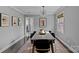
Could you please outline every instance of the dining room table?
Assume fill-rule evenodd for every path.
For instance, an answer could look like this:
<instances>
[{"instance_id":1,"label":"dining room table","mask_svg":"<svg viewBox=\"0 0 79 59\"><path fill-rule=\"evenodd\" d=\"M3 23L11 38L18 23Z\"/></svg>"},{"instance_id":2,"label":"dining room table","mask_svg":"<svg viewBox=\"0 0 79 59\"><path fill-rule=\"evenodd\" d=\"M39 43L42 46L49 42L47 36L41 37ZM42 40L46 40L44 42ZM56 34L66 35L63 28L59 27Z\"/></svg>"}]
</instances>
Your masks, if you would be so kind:
<instances>
[{"instance_id":1,"label":"dining room table","mask_svg":"<svg viewBox=\"0 0 79 59\"><path fill-rule=\"evenodd\" d=\"M32 52L34 52L34 42L37 40L49 40L51 48L52 53L54 53L54 49L53 45L55 38L48 32L44 33L46 34L40 35L39 32L34 33L36 34L30 39L33 41L33 45Z\"/></svg>"}]
</instances>

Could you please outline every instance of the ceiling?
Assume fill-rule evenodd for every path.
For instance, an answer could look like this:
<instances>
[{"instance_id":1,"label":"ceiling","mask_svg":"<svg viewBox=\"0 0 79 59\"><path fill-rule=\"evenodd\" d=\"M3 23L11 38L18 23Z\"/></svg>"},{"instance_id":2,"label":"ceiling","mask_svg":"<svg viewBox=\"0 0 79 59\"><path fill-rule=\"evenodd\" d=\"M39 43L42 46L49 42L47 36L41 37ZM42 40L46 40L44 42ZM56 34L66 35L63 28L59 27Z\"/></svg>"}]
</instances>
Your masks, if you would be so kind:
<instances>
[{"instance_id":1,"label":"ceiling","mask_svg":"<svg viewBox=\"0 0 79 59\"><path fill-rule=\"evenodd\" d=\"M40 6L11 6L11 8L13 8L20 12L21 13L25 15L41 15L43 10L44 9ZM59 10L60 6L46 6L44 7L45 13L46 15L50 15L55 13L57 10L58 8Z\"/></svg>"}]
</instances>

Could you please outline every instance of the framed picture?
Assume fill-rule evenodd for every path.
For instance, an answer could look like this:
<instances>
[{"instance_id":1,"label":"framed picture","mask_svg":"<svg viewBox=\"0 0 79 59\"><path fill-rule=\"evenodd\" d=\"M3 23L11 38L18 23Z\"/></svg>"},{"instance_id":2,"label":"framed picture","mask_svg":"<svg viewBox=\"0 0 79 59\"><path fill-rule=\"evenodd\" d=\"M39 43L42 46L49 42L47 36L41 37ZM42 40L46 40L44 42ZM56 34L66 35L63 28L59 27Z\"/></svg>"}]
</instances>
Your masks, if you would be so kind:
<instances>
[{"instance_id":1,"label":"framed picture","mask_svg":"<svg viewBox=\"0 0 79 59\"><path fill-rule=\"evenodd\" d=\"M5 14L0 13L0 27L5 27L9 26L9 16Z\"/></svg>"},{"instance_id":2,"label":"framed picture","mask_svg":"<svg viewBox=\"0 0 79 59\"><path fill-rule=\"evenodd\" d=\"M16 16L12 16L12 26L17 26L17 17Z\"/></svg>"},{"instance_id":3,"label":"framed picture","mask_svg":"<svg viewBox=\"0 0 79 59\"><path fill-rule=\"evenodd\" d=\"M46 19L47 18L40 18L39 20L39 24L40 28L42 28L46 27L47 22Z\"/></svg>"},{"instance_id":4,"label":"framed picture","mask_svg":"<svg viewBox=\"0 0 79 59\"><path fill-rule=\"evenodd\" d=\"M21 26L22 24L22 20L20 16L18 19L18 26Z\"/></svg>"}]
</instances>

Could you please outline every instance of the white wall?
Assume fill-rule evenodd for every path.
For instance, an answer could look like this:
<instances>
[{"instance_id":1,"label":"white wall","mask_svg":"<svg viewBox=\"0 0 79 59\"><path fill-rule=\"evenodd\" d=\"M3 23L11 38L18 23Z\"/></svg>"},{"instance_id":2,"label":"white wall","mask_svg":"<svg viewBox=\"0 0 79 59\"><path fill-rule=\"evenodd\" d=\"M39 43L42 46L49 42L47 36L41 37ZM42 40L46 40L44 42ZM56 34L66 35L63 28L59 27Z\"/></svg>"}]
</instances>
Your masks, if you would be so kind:
<instances>
[{"instance_id":1,"label":"white wall","mask_svg":"<svg viewBox=\"0 0 79 59\"><path fill-rule=\"evenodd\" d=\"M55 31L57 36L59 37L71 47L74 49L79 52L79 27L78 26L79 25L79 7L78 6L72 6L72 7L70 6L70 7L66 7L61 10L64 10L64 15L65 15L65 22L64 22L64 34L62 34L56 31ZM56 22L55 22L56 23ZM56 25L56 24L55 25Z\"/></svg>"},{"instance_id":2,"label":"white wall","mask_svg":"<svg viewBox=\"0 0 79 59\"><path fill-rule=\"evenodd\" d=\"M22 36L24 36L24 23L22 23L22 26L18 26L14 27L11 26L11 19L12 21L11 17L14 16L21 17L24 22L24 15L23 15L11 8L7 6L0 6L0 13L7 14L9 17L9 27L5 27L4 29L4 27L0 27L0 49L4 48L6 46L12 41L17 39Z\"/></svg>"},{"instance_id":3,"label":"white wall","mask_svg":"<svg viewBox=\"0 0 79 59\"><path fill-rule=\"evenodd\" d=\"M47 24L46 29L47 31L51 30L54 31L54 16L53 15L50 15L46 16L47 20ZM34 30L38 31L39 29L39 18L40 16L35 15L37 16L32 16L34 19Z\"/></svg>"}]
</instances>

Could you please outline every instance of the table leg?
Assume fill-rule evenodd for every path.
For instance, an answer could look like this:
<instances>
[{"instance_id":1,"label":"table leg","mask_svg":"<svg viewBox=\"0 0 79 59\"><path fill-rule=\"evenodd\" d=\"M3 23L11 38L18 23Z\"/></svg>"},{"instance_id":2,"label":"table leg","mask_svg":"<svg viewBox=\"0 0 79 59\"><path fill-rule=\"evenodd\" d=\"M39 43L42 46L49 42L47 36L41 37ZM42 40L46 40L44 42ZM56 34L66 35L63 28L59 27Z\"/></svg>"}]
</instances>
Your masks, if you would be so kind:
<instances>
[{"instance_id":1,"label":"table leg","mask_svg":"<svg viewBox=\"0 0 79 59\"><path fill-rule=\"evenodd\" d=\"M51 46L52 53L54 53L53 42L52 41L50 42Z\"/></svg>"}]
</instances>

